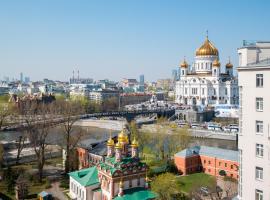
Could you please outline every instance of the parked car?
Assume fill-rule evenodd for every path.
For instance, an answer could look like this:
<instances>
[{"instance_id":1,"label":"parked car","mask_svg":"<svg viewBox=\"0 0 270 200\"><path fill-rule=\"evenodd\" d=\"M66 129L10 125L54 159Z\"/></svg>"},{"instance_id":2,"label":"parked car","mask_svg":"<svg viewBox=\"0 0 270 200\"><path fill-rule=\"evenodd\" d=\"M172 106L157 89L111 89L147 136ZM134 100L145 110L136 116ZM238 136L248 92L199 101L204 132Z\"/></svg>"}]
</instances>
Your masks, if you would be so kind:
<instances>
[{"instance_id":1,"label":"parked car","mask_svg":"<svg viewBox=\"0 0 270 200\"><path fill-rule=\"evenodd\" d=\"M201 187L200 190L203 195L204 196L208 196L209 194L208 188L206 187Z\"/></svg>"}]
</instances>

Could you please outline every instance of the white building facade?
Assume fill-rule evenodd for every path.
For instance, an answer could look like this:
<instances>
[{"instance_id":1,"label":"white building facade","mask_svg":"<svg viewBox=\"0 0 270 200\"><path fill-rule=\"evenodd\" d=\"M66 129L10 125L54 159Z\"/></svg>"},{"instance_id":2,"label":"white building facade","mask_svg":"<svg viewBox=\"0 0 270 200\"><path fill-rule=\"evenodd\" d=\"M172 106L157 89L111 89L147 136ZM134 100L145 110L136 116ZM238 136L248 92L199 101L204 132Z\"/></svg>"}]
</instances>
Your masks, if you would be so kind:
<instances>
[{"instance_id":1,"label":"white building facade","mask_svg":"<svg viewBox=\"0 0 270 200\"><path fill-rule=\"evenodd\" d=\"M240 164L239 177L238 199L243 200L266 200L270 199L270 134L269 130L270 122L269 114L270 108L270 42L257 42L249 43L244 41L243 47L238 49L239 59L238 75L239 77L240 108L239 129L239 160Z\"/></svg>"},{"instance_id":2,"label":"white building facade","mask_svg":"<svg viewBox=\"0 0 270 200\"><path fill-rule=\"evenodd\" d=\"M203 106L219 104L238 104L238 82L237 78L233 74L233 66L230 61L226 64L224 73L222 73L221 66L219 59L219 53L217 48L211 43L207 37L204 43L201 47L196 50L196 54L194 63L190 66L185 59L180 65L180 80L176 82L175 93L175 102L180 104L189 105Z\"/></svg>"}]
</instances>

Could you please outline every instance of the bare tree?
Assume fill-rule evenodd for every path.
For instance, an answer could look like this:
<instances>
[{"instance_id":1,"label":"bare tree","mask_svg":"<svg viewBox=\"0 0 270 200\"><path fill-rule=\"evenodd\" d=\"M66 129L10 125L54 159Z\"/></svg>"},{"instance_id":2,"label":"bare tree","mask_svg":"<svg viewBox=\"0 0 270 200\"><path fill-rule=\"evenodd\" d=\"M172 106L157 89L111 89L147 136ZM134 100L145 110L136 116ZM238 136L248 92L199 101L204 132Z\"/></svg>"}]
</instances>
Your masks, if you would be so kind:
<instances>
[{"instance_id":1,"label":"bare tree","mask_svg":"<svg viewBox=\"0 0 270 200\"><path fill-rule=\"evenodd\" d=\"M19 139L17 143L16 142L17 151L16 164L18 164L20 159L20 155L22 151L25 146L25 142L26 138L25 136L19 136Z\"/></svg>"},{"instance_id":2,"label":"bare tree","mask_svg":"<svg viewBox=\"0 0 270 200\"><path fill-rule=\"evenodd\" d=\"M7 103L0 103L0 129L7 124L9 123L7 122L11 122L11 118L12 118L11 116L15 115L17 112L16 108L13 104Z\"/></svg>"},{"instance_id":3,"label":"bare tree","mask_svg":"<svg viewBox=\"0 0 270 200\"><path fill-rule=\"evenodd\" d=\"M80 118L80 116L84 111L83 106L79 103L81 102L71 101L60 101L58 102L54 105L61 109L59 111L61 116L64 120L63 127L63 134L64 138L63 144L66 152L65 171L66 173L70 172L70 168L71 162L74 159L71 159L71 155L75 155L72 153L76 147L78 143L82 137L84 132L83 129L76 127L75 124Z\"/></svg>"},{"instance_id":4,"label":"bare tree","mask_svg":"<svg viewBox=\"0 0 270 200\"><path fill-rule=\"evenodd\" d=\"M42 182L43 173L43 169L45 162L45 152L47 145L46 140L49 133L50 127L49 123L51 119L52 113L52 109L51 105L42 103L41 104L35 103L33 103L27 107L25 107L23 111L27 133L29 137L31 144L34 149L35 154L36 156L38 168L38 173L39 181Z\"/></svg>"}]
</instances>

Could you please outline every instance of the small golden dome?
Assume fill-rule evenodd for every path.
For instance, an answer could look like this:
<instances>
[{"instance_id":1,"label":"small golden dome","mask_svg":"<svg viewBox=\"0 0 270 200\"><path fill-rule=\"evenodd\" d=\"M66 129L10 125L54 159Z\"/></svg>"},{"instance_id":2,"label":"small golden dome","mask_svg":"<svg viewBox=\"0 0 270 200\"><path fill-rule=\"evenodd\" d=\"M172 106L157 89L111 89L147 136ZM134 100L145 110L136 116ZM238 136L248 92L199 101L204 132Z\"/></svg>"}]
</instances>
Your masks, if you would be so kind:
<instances>
[{"instance_id":1,"label":"small golden dome","mask_svg":"<svg viewBox=\"0 0 270 200\"><path fill-rule=\"evenodd\" d=\"M220 67L220 63L218 59L215 59L213 63L213 66L218 67Z\"/></svg>"},{"instance_id":2,"label":"small golden dome","mask_svg":"<svg viewBox=\"0 0 270 200\"><path fill-rule=\"evenodd\" d=\"M188 64L184 58L184 61L180 64L181 68L188 68Z\"/></svg>"},{"instance_id":3,"label":"small golden dome","mask_svg":"<svg viewBox=\"0 0 270 200\"><path fill-rule=\"evenodd\" d=\"M233 64L229 61L226 65L226 68L233 68Z\"/></svg>"},{"instance_id":4,"label":"small golden dome","mask_svg":"<svg viewBox=\"0 0 270 200\"><path fill-rule=\"evenodd\" d=\"M114 141L111 137L107 142L107 146L114 146Z\"/></svg>"},{"instance_id":5,"label":"small golden dome","mask_svg":"<svg viewBox=\"0 0 270 200\"><path fill-rule=\"evenodd\" d=\"M209 41L208 37L207 37L204 43L201 47L196 50L196 56L218 56L219 54L218 49Z\"/></svg>"},{"instance_id":6,"label":"small golden dome","mask_svg":"<svg viewBox=\"0 0 270 200\"><path fill-rule=\"evenodd\" d=\"M116 143L115 148L118 149L122 149L122 147L121 143L117 142L119 143Z\"/></svg>"},{"instance_id":7,"label":"small golden dome","mask_svg":"<svg viewBox=\"0 0 270 200\"><path fill-rule=\"evenodd\" d=\"M138 142L135 137L134 138L131 144L132 147L138 147Z\"/></svg>"},{"instance_id":8,"label":"small golden dome","mask_svg":"<svg viewBox=\"0 0 270 200\"><path fill-rule=\"evenodd\" d=\"M118 142L123 143L128 143L128 137L126 133L125 133L123 129L118 135Z\"/></svg>"}]
</instances>

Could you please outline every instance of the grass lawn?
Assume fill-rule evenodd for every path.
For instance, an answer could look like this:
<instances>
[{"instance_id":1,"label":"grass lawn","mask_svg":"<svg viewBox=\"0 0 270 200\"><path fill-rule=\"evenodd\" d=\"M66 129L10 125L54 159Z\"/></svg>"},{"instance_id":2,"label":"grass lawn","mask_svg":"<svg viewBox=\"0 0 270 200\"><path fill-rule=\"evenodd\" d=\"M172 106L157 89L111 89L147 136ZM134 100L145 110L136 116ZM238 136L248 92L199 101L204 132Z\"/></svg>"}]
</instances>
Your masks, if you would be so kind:
<instances>
[{"instance_id":1,"label":"grass lawn","mask_svg":"<svg viewBox=\"0 0 270 200\"><path fill-rule=\"evenodd\" d=\"M206 186L210 187L214 185L215 181L215 177L202 173L197 173L189 175L177 177L177 183L179 186L180 191L187 194L188 193L193 189L191 188L197 187Z\"/></svg>"},{"instance_id":2,"label":"grass lawn","mask_svg":"<svg viewBox=\"0 0 270 200\"><path fill-rule=\"evenodd\" d=\"M46 189L46 183L45 178L42 183L31 183L30 187L29 188L29 195L34 197L33 198L34 199L36 199L36 195L40 193L42 191ZM15 199L15 193L11 194L7 193L7 186L4 181L0 182L0 191L4 194L12 199ZM32 199L32 198L28 198L31 199Z\"/></svg>"}]
</instances>

